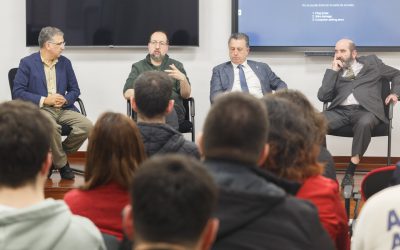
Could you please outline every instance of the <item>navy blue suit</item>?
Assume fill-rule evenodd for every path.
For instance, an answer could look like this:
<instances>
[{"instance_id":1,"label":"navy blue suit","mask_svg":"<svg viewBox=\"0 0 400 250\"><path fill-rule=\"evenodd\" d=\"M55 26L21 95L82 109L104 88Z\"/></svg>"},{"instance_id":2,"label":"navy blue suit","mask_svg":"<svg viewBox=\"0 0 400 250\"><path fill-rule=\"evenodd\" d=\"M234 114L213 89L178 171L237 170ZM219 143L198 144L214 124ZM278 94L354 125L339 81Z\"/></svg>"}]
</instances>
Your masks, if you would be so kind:
<instances>
[{"instance_id":1,"label":"navy blue suit","mask_svg":"<svg viewBox=\"0 0 400 250\"><path fill-rule=\"evenodd\" d=\"M212 77L210 84L210 102L213 103L215 96L220 93L226 92L230 92L232 89L234 81L234 72L232 63L230 61L219 65L213 68L213 72ZM272 92L272 90L275 90L287 88L286 83L279 78L271 69L266 63L258 62L250 60L247 60L247 63L254 72L258 78L261 84L262 92L264 94Z\"/></svg>"},{"instance_id":2,"label":"navy blue suit","mask_svg":"<svg viewBox=\"0 0 400 250\"><path fill-rule=\"evenodd\" d=\"M54 130L48 132L52 133L51 148L54 166L59 169L67 165L67 157L66 153L76 152L87 138L88 134L92 127L92 123L84 116L82 115L74 105L74 103L80 94L80 91L70 60L63 56L60 56L55 66L56 74L56 92L64 97L67 101L65 105L60 109L52 106L44 105L41 108L42 113L49 118ZM30 55L21 60L17 73L14 80L14 84L12 94L13 99L20 99L31 102L39 106L41 98L49 96L44 68L44 65L41 59L39 51ZM64 141L62 141L61 132L61 125L68 125L73 129Z\"/></svg>"},{"instance_id":3,"label":"navy blue suit","mask_svg":"<svg viewBox=\"0 0 400 250\"><path fill-rule=\"evenodd\" d=\"M39 105L41 97L47 97L48 93L46 80L43 63L39 52L38 52L26 57L21 60L17 73L14 80L13 93L13 99L20 99L32 102ZM62 95L67 99L67 104L62 109L72 109L77 111L74 105L74 103L80 94L80 90L70 60L63 56L60 56L56 65L56 83L57 93Z\"/></svg>"}]
</instances>

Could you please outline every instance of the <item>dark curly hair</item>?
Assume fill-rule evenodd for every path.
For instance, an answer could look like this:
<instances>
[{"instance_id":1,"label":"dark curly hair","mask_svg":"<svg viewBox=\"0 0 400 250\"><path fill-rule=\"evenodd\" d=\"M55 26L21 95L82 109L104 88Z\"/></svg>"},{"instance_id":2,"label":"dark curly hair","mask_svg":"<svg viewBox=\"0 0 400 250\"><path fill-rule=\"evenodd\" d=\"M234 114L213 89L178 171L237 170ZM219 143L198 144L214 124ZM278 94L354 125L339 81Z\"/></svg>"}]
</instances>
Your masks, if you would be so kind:
<instances>
[{"instance_id":1,"label":"dark curly hair","mask_svg":"<svg viewBox=\"0 0 400 250\"><path fill-rule=\"evenodd\" d=\"M270 145L270 152L264 166L279 177L300 182L312 176L321 174L323 170L323 166L317 162L317 157L319 153L319 144L315 143L317 135L315 133L314 126L301 115L301 111L292 103L285 99L272 95L268 95L263 98L263 103L267 106L270 128L268 144Z\"/></svg>"}]
</instances>

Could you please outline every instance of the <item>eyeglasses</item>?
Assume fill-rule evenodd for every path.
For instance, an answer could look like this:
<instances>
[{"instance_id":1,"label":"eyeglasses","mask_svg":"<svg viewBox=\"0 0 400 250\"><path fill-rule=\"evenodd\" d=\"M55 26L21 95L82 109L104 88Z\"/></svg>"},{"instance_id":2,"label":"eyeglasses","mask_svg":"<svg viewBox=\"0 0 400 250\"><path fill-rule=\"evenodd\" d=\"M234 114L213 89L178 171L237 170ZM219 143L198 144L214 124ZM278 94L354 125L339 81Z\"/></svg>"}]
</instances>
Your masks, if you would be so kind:
<instances>
[{"instance_id":1,"label":"eyeglasses","mask_svg":"<svg viewBox=\"0 0 400 250\"><path fill-rule=\"evenodd\" d=\"M56 43L51 41L47 41L50 43L58 46L65 46L66 44L66 42L64 41Z\"/></svg>"},{"instance_id":2,"label":"eyeglasses","mask_svg":"<svg viewBox=\"0 0 400 250\"><path fill-rule=\"evenodd\" d=\"M168 43L163 41L157 41L154 40L149 42L152 46L156 46L158 44L160 46L164 46L168 45Z\"/></svg>"}]
</instances>

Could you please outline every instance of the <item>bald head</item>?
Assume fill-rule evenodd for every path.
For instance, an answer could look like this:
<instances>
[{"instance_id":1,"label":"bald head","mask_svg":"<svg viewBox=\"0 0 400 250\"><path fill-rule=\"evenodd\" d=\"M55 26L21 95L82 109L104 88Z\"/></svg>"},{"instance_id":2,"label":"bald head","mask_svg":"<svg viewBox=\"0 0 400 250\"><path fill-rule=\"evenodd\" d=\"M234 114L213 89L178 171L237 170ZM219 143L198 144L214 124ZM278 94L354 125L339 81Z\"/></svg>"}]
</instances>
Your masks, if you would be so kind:
<instances>
[{"instance_id":1,"label":"bald head","mask_svg":"<svg viewBox=\"0 0 400 250\"><path fill-rule=\"evenodd\" d=\"M345 38L340 40L336 43L336 47L340 46L341 47L347 47L350 51L351 52L356 50L356 46L354 42L352 40L348 39Z\"/></svg>"}]
</instances>

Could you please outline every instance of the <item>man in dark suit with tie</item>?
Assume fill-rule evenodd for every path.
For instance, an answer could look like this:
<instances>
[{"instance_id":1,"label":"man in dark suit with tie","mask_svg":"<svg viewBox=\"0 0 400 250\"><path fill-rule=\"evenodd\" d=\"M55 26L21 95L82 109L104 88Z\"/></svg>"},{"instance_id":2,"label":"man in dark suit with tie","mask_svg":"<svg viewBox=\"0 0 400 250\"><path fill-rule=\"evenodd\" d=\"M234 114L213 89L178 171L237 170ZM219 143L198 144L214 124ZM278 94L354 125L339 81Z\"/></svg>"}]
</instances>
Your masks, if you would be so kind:
<instances>
[{"instance_id":1,"label":"man in dark suit with tie","mask_svg":"<svg viewBox=\"0 0 400 250\"><path fill-rule=\"evenodd\" d=\"M74 179L74 174L68 164L66 153L71 153L77 151L86 139L93 124L86 117L79 113L74 104L80 94L80 90L70 60L63 56L61 54L65 47L64 35L62 31L54 27L44 27L41 31L38 39L40 51L32 54L22 59L14 80L13 92L13 99L20 99L31 102L39 106L41 111L52 122L53 130L47 132L52 133L51 148L53 159L52 169L59 169L62 179ZM70 133L66 139L62 142L61 135L61 125L69 125L72 129ZM52 171L50 169L49 177Z\"/></svg>"},{"instance_id":2,"label":"man in dark suit with tie","mask_svg":"<svg viewBox=\"0 0 400 250\"><path fill-rule=\"evenodd\" d=\"M213 68L212 78L210 84L210 102L213 103L216 96L223 92L239 91L248 92L257 97L261 97L265 94L280 89L287 88L287 84L277 76L266 63L258 62L246 59L250 51L249 44L249 37L243 33L233 33L228 40L229 54L231 61L221 64Z\"/></svg>"},{"instance_id":3,"label":"man in dark suit with tie","mask_svg":"<svg viewBox=\"0 0 400 250\"><path fill-rule=\"evenodd\" d=\"M391 101L397 103L400 92L400 71L383 63L379 58L373 55L357 57L356 47L353 41L346 39L341 39L336 44L335 49L335 53L331 69L327 69L324 76L322 84L318 92L318 97L321 102L332 102L327 110L323 112L328 121L329 130L333 130L349 124L353 126L354 135L352 145L352 152L350 162L341 184L342 188L347 185L354 185L354 180L353 178L356 166L367 149L371 139L371 134L375 126L382 122L388 122L385 116L381 96L381 80L385 79L392 82L392 93L388 95L385 101L386 105Z\"/></svg>"}]
</instances>

